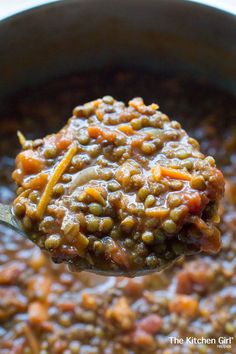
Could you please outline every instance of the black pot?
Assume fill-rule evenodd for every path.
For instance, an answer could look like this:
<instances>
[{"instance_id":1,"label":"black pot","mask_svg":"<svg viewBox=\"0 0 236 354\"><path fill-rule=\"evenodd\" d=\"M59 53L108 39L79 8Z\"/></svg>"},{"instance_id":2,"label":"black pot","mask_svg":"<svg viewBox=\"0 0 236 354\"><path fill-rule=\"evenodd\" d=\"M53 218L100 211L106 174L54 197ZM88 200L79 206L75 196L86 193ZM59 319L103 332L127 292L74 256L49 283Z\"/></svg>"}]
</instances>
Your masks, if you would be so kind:
<instances>
[{"instance_id":1,"label":"black pot","mask_svg":"<svg viewBox=\"0 0 236 354\"><path fill-rule=\"evenodd\" d=\"M84 70L98 69L106 67L145 68L163 72L185 73L195 78L203 78L236 94L236 16L212 7L183 0L116 0L112 1L102 0L67 0L46 4L14 15L0 22L0 99L22 88L34 86L49 79Z\"/></svg>"}]
</instances>

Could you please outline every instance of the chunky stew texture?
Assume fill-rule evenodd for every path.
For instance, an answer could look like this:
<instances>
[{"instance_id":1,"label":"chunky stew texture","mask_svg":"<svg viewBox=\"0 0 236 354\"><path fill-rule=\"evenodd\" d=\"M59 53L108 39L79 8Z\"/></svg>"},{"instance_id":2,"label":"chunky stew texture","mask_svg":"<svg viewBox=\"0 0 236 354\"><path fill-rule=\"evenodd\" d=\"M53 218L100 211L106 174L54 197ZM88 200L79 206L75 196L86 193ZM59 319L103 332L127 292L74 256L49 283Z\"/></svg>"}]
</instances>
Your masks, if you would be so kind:
<instances>
[{"instance_id":1,"label":"chunky stew texture","mask_svg":"<svg viewBox=\"0 0 236 354\"><path fill-rule=\"evenodd\" d=\"M224 189L224 181L222 173L215 167L215 160L210 156L205 157L199 150L199 145L196 140L188 136L177 121L172 121L164 114L159 111L157 104L145 105L142 98L135 98L129 101L128 106L110 96L104 97L76 107L73 111L73 115L64 128L57 133L32 141L26 140L21 132L17 132L23 149L16 158L16 168L12 175L18 186L17 197L14 202L14 213L21 219L23 227L40 247L49 250L56 262L66 262L76 267L80 266L111 271L123 269L129 274L141 269L163 267L178 256L200 250L213 253L220 250L220 233L214 224L219 223L218 208Z\"/></svg>"},{"instance_id":2,"label":"chunky stew texture","mask_svg":"<svg viewBox=\"0 0 236 354\"><path fill-rule=\"evenodd\" d=\"M236 323L236 178L236 136L235 123L236 99L227 93L211 87L203 83L197 83L176 77L162 77L152 74L119 72L110 73L99 73L80 75L51 83L35 92L25 91L8 102L1 106L0 173L1 182L0 193L1 202L9 203L14 199L15 189L11 176L14 166L14 158L19 148L15 133L17 129L23 131L29 140L57 131L64 123L65 117L69 116L71 107L97 97L106 95L108 91L114 96L127 102L129 98L141 95L149 105L158 97L160 105L172 118L180 121L190 134L199 141L203 152L215 157L217 165L221 168L226 178L226 187L225 196L220 208L221 221L219 225L222 235L222 249L219 254L212 256L201 254L178 261L172 268L161 273L132 279L124 278L103 277L86 273L69 273L64 265L53 264L39 248L6 228L0 226L0 354L140 354L144 353L157 354L231 354L236 352L236 343L234 338L230 346L218 347L219 337L228 338L235 337ZM209 338L217 344L194 343L190 341L183 344L170 344L171 336L185 339L186 337Z\"/></svg>"}]
</instances>

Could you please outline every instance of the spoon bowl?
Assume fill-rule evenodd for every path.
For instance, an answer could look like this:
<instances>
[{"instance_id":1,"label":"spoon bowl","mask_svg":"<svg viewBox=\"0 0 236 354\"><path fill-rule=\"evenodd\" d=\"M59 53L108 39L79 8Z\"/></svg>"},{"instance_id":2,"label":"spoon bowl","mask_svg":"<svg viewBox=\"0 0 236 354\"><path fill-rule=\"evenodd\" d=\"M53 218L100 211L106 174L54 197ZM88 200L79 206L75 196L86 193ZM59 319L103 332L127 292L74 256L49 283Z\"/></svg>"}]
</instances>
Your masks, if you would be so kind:
<instances>
[{"instance_id":1,"label":"spoon bowl","mask_svg":"<svg viewBox=\"0 0 236 354\"><path fill-rule=\"evenodd\" d=\"M70 271L75 272L80 272L84 271L104 276L122 276L131 277L144 276L156 272L160 272L172 266L176 261L181 259L184 256L176 256L176 258L172 259L164 264L159 265L154 268L147 268L132 270L123 269L123 270L119 269L115 270L106 270L100 269L93 267L88 264L72 264L69 262L67 263ZM22 227L21 223L15 215L13 211L12 206L0 203L0 224L1 224L13 230L22 236L26 238L30 239L30 235L25 232ZM193 251L188 253L184 255L195 255L200 251Z\"/></svg>"}]
</instances>

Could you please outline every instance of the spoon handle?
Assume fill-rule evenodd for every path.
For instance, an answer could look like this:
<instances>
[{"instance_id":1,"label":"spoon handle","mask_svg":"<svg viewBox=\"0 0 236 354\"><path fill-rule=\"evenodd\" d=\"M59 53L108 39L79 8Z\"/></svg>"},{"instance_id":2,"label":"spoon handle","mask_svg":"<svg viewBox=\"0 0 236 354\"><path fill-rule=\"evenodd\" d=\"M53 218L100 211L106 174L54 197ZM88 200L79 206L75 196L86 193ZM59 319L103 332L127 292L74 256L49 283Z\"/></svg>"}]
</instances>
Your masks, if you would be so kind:
<instances>
[{"instance_id":1,"label":"spoon handle","mask_svg":"<svg viewBox=\"0 0 236 354\"><path fill-rule=\"evenodd\" d=\"M17 219L13 213L12 208L10 205L7 205L0 203L0 224L1 224L10 228L20 234L25 236L25 234L20 225L20 224Z\"/></svg>"}]
</instances>

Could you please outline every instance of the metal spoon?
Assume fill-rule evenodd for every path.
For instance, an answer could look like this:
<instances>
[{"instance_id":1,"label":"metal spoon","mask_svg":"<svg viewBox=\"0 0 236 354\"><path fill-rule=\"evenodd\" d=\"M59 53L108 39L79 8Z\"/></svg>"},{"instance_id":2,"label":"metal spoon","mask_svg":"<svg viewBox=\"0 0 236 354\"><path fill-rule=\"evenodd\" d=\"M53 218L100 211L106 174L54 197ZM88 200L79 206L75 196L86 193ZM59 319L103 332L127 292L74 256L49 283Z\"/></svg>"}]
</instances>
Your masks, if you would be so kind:
<instances>
[{"instance_id":1,"label":"metal spoon","mask_svg":"<svg viewBox=\"0 0 236 354\"><path fill-rule=\"evenodd\" d=\"M22 235L26 237L28 237L22 228L20 222L14 214L12 208L12 206L0 203L0 224L4 225Z\"/></svg>"},{"instance_id":2,"label":"metal spoon","mask_svg":"<svg viewBox=\"0 0 236 354\"><path fill-rule=\"evenodd\" d=\"M140 276L146 275L155 272L159 272L171 266L177 259L181 258L181 256L176 256L176 258L165 264L159 266L155 268L145 268L138 270L119 270L121 269L115 270L105 270L94 268L88 265L84 265L76 264L76 265L68 263L69 269L75 272L85 271L95 273L99 275L108 276L125 276L129 277ZM21 223L15 215L13 211L12 206L0 203L0 224L1 224L11 229L28 239L30 239L29 235L22 229Z\"/></svg>"}]
</instances>

